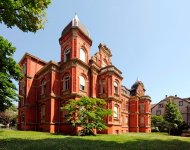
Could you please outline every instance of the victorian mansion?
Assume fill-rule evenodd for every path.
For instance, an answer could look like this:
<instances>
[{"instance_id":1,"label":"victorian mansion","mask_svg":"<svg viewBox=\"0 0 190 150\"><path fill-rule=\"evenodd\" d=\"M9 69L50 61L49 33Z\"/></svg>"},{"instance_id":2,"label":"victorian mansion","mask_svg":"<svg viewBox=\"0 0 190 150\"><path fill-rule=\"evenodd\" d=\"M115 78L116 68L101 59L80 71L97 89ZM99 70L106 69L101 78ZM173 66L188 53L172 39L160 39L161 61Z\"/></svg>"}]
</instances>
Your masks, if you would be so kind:
<instances>
[{"instance_id":1,"label":"victorian mansion","mask_svg":"<svg viewBox=\"0 0 190 150\"><path fill-rule=\"evenodd\" d=\"M22 80L19 83L19 110L18 129L23 130L31 130L51 132L51 133L58 132L66 134L70 134L78 131L80 127L73 128L70 123L66 122L67 117L67 113L59 109L70 99L80 99L80 97L85 96L105 99L107 103L106 107L113 111L113 115L104 119L108 128L102 131L97 131L98 133L113 134L117 134L131 132L151 132L150 119L150 103L151 101L149 96L145 96L145 89L143 84L141 81L137 81L132 85L131 89L126 88L122 83L122 72L112 64L111 60L112 54L109 48L104 44L99 44L97 53L91 57L90 54L90 49L92 42L88 30L80 21L76 15L72 20L63 30L59 42L61 49L61 58L60 62L56 62L52 61L46 62L33 55L26 53L22 58L19 63L22 68L24 76Z\"/></svg>"}]
</instances>

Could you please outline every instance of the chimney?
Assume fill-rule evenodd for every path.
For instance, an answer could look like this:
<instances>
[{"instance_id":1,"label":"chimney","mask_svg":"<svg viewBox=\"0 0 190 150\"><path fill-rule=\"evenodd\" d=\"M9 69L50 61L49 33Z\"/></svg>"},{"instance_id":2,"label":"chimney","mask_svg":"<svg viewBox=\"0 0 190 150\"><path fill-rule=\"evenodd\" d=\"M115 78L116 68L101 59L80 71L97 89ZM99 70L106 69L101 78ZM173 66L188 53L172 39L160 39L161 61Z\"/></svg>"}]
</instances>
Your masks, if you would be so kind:
<instances>
[{"instance_id":1,"label":"chimney","mask_svg":"<svg viewBox=\"0 0 190 150\"><path fill-rule=\"evenodd\" d=\"M177 97L177 95L174 96Z\"/></svg>"},{"instance_id":2,"label":"chimney","mask_svg":"<svg viewBox=\"0 0 190 150\"><path fill-rule=\"evenodd\" d=\"M167 95L165 95L165 98L167 98Z\"/></svg>"}]
</instances>

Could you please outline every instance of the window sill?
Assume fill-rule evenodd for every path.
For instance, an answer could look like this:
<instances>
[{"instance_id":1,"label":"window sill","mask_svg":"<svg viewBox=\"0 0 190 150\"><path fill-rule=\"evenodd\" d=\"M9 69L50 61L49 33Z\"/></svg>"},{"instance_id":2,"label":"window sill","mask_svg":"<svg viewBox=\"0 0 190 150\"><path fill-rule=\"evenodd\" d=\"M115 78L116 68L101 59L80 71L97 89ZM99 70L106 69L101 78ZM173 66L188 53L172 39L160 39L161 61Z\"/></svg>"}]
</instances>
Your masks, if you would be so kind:
<instances>
[{"instance_id":1,"label":"window sill","mask_svg":"<svg viewBox=\"0 0 190 150\"><path fill-rule=\"evenodd\" d=\"M45 94L41 94L41 98L45 98Z\"/></svg>"},{"instance_id":2,"label":"window sill","mask_svg":"<svg viewBox=\"0 0 190 150\"><path fill-rule=\"evenodd\" d=\"M119 94L118 93L114 93L114 96L119 97Z\"/></svg>"},{"instance_id":3,"label":"window sill","mask_svg":"<svg viewBox=\"0 0 190 150\"><path fill-rule=\"evenodd\" d=\"M114 118L115 121L119 121L119 118Z\"/></svg>"},{"instance_id":4,"label":"window sill","mask_svg":"<svg viewBox=\"0 0 190 150\"><path fill-rule=\"evenodd\" d=\"M64 90L62 91L63 95L71 93L70 92L69 88L68 90Z\"/></svg>"},{"instance_id":5,"label":"window sill","mask_svg":"<svg viewBox=\"0 0 190 150\"><path fill-rule=\"evenodd\" d=\"M87 93L86 90L79 90L80 92Z\"/></svg>"}]
</instances>

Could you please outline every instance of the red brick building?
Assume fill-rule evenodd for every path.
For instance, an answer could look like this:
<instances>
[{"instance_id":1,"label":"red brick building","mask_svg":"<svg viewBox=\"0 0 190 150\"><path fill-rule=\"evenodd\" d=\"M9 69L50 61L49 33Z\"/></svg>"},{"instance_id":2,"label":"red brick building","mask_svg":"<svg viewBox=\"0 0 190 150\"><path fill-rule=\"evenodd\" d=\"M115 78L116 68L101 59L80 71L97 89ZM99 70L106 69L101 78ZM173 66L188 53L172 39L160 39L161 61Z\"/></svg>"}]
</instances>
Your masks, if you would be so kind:
<instances>
[{"instance_id":1,"label":"red brick building","mask_svg":"<svg viewBox=\"0 0 190 150\"><path fill-rule=\"evenodd\" d=\"M45 131L53 133L55 132L70 133L76 132L77 128L74 129L66 120L67 114L61 111L60 107L64 105L70 98L78 100L82 96L96 97L106 99L108 108L113 110L113 116L106 117L106 122L108 129L99 133L116 134L130 132L151 132L150 121L150 97L144 94L145 90L142 82L138 81L129 90L124 86L122 84L122 72L112 64L110 59L112 55L110 50L105 44L98 44L99 51L94 56L90 57L90 49L92 42L88 31L84 25L80 21L76 15L71 22L63 29L59 42L61 47L61 62L56 62L52 61L46 62L38 58L27 53L22 58L19 63L23 70L24 77L19 84L19 94L21 95L19 103L19 111L18 128L21 130L30 130Z\"/></svg>"}]
</instances>

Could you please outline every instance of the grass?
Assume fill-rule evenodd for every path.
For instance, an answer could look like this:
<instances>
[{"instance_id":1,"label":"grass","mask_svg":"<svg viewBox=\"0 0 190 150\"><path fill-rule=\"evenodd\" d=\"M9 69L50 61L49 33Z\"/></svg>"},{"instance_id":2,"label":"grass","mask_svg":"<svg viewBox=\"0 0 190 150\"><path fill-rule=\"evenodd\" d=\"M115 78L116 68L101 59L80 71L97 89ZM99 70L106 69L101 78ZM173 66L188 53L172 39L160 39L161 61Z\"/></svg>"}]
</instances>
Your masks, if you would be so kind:
<instances>
[{"instance_id":1,"label":"grass","mask_svg":"<svg viewBox=\"0 0 190 150\"><path fill-rule=\"evenodd\" d=\"M107 135L87 136L81 137L77 136L73 136L57 135L48 133L29 131L2 130L0 130L0 150L23 150L27 149L32 150L62 150L60 149L67 150L86 150L90 149L97 150L107 150L105 149L113 150L117 149L118 150L123 150L121 149L130 150L190 150L190 138L185 137L169 136L167 134L155 133L148 134L140 133L131 133L119 135Z\"/></svg>"}]
</instances>

